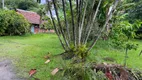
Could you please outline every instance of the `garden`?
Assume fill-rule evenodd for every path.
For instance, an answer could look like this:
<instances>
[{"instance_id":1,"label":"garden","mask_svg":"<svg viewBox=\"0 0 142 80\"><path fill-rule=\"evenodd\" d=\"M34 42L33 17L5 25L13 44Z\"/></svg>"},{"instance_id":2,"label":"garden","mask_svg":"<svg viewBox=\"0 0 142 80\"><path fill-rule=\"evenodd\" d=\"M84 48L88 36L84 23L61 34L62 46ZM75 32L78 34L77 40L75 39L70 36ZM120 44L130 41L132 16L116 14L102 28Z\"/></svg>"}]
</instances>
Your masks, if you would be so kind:
<instances>
[{"instance_id":1,"label":"garden","mask_svg":"<svg viewBox=\"0 0 142 80\"><path fill-rule=\"evenodd\" d=\"M0 8L0 26L0 76L2 80L142 80L142 62L141 64L142 57L142 29L141 31L142 23L142 17L141 13L142 5L142 0L104 0L106 1L100 0L62 0L46 0L44 4L40 3L44 0L31 1L17 0L6 0L2 0ZM16 12L17 9L21 9L24 13L34 13L38 16L32 21L37 21L37 23L30 22L23 14ZM54 29L55 32L42 32L35 30L39 33L32 33L31 30L34 24L34 28L45 29Z\"/></svg>"}]
</instances>

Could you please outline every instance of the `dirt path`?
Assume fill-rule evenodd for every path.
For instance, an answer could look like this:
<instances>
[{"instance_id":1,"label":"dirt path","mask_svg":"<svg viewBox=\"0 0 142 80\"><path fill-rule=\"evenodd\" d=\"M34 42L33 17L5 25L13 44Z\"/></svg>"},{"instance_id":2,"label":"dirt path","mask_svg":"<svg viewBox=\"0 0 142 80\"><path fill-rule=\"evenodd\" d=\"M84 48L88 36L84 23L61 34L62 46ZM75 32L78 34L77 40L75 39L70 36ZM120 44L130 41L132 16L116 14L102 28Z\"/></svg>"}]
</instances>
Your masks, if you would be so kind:
<instances>
[{"instance_id":1,"label":"dirt path","mask_svg":"<svg viewBox=\"0 0 142 80\"><path fill-rule=\"evenodd\" d=\"M16 75L16 74L13 69L12 62L9 60L2 60L4 61L0 61L0 80L26 80L24 79L18 78Z\"/></svg>"}]
</instances>

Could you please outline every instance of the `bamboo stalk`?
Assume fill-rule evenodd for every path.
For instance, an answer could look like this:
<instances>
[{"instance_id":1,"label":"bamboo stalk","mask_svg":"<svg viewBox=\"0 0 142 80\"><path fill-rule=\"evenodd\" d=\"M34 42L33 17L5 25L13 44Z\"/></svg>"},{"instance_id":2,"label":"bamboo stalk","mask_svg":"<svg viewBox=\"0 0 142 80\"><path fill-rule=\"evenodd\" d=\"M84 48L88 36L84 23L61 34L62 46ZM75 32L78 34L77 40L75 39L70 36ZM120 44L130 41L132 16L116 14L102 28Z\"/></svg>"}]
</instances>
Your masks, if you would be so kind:
<instances>
[{"instance_id":1,"label":"bamboo stalk","mask_svg":"<svg viewBox=\"0 0 142 80\"><path fill-rule=\"evenodd\" d=\"M85 40L87 36L88 30L89 32L90 25L92 21L93 13L95 12L91 11L88 15L90 17L87 18L87 22L86 26L84 30L85 30L82 37L82 43L85 44ZM95 4L95 0L94 0L92 6L91 4L91 9L88 10L92 10Z\"/></svg>"},{"instance_id":2,"label":"bamboo stalk","mask_svg":"<svg viewBox=\"0 0 142 80\"><path fill-rule=\"evenodd\" d=\"M79 23L78 23L80 19L79 20L80 15L80 11L79 7L80 9L79 0L76 0L76 17L74 18L78 21L75 23L76 25L75 24L76 28L75 26L76 31L80 30L79 29ZM78 33L77 31L76 34L76 43L78 46Z\"/></svg>"},{"instance_id":3,"label":"bamboo stalk","mask_svg":"<svg viewBox=\"0 0 142 80\"><path fill-rule=\"evenodd\" d=\"M69 50L70 48L68 41L65 36L63 29L61 25L60 19L58 14L58 10L56 6L55 0L53 0L53 3L55 11L57 18L58 23L59 25L60 31L62 35L66 45Z\"/></svg>"},{"instance_id":4,"label":"bamboo stalk","mask_svg":"<svg viewBox=\"0 0 142 80\"><path fill-rule=\"evenodd\" d=\"M70 36L69 28L66 16L66 11L65 4L64 0L62 0L63 7L64 17L66 28L68 37L69 43L71 39Z\"/></svg>"},{"instance_id":5,"label":"bamboo stalk","mask_svg":"<svg viewBox=\"0 0 142 80\"><path fill-rule=\"evenodd\" d=\"M74 45L76 48L76 32L74 22L74 16L72 8L72 2L73 1L69 0L71 13L72 19L72 26L73 36L72 34L73 38Z\"/></svg>"},{"instance_id":6,"label":"bamboo stalk","mask_svg":"<svg viewBox=\"0 0 142 80\"><path fill-rule=\"evenodd\" d=\"M82 44L86 43L85 42L87 31L90 31L88 30L89 28L89 24L91 24L92 16L91 16L93 13L94 12L90 12L87 16L89 16L86 20L87 23L86 24L84 28L84 32L82 33L81 40Z\"/></svg>"},{"instance_id":7,"label":"bamboo stalk","mask_svg":"<svg viewBox=\"0 0 142 80\"><path fill-rule=\"evenodd\" d=\"M63 45L63 41L61 39L57 26L56 27L55 23L52 12L50 8L50 5L48 0L45 1L48 3L48 7L51 17L51 21L52 19L53 26L57 35L62 46L64 50L67 50L64 44Z\"/></svg>"},{"instance_id":8,"label":"bamboo stalk","mask_svg":"<svg viewBox=\"0 0 142 80\"><path fill-rule=\"evenodd\" d=\"M79 31L79 45L81 41L82 30L84 25L85 16L86 14L86 10L88 5L88 1L87 0L85 7L85 9L83 13L83 17L81 25Z\"/></svg>"},{"instance_id":9,"label":"bamboo stalk","mask_svg":"<svg viewBox=\"0 0 142 80\"><path fill-rule=\"evenodd\" d=\"M79 5L77 4L79 4L78 0L76 0L76 8L78 13L78 9Z\"/></svg>"},{"instance_id":10,"label":"bamboo stalk","mask_svg":"<svg viewBox=\"0 0 142 80\"><path fill-rule=\"evenodd\" d=\"M93 8L96 0L94 0L93 3L92 8Z\"/></svg>"},{"instance_id":11,"label":"bamboo stalk","mask_svg":"<svg viewBox=\"0 0 142 80\"><path fill-rule=\"evenodd\" d=\"M103 27L101 31L97 37L97 39L95 39L91 45L85 53L88 53L95 45L98 40L101 36L102 33L106 27L106 26L108 23L113 13L113 10L115 10L117 5L118 5L118 4L120 0L115 0L115 2L113 8L108 16L108 18L107 18Z\"/></svg>"},{"instance_id":12,"label":"bamboo stalk","mask_svg":"<svg viewBox=\"0 0 142 80\"><path fill-rule=\"evenodd\" d=\"M88 39L93 26L95 20L99 10L99 8L101 4L102 0L99 0L99 3L95 12L93 19L91 23L91 25L87 34L87 36L85 40L85 44L86 44Z\"/></svg>"},{"instance_id":13,"label":"bamboo stalk","mask_svg":"<svg viewBox=\"0 0 142 80\"><path fill-rule=\"evenodd\" d=\"M79 3L79 5L77 13L78 17L77 20L77 24L78 30L77 31L79 32L80 31L80 27L78 26L80 26L80 22L81 12L81 6L82 0L80 0ZM79 45L79 37L78 39L77 43L78 41L78 45ZM79 33L78 34L78 38L79 36L79 34Z\"/></svg>"},{"instance_id":14,"label":"bamboo stalk","mask_svg":"<svg viewBox=\"0 0 142 80\"><path fill-rule=\"evenodd\" d=\"M80 38L79 40L80 30L82 28L80 28L82 20L82 17L80 16L83 16L83 12L82 14L83 9L84 5L83 7L84 3L84 0L80 0L79 3L79 7L78 16L77 20L79 20L77 22L78 26L77 24L78 31L77 29L78 33L77 31L78 35L77 33L77 40L79 46L80 44Z\"/></svg>"}]
</instances>

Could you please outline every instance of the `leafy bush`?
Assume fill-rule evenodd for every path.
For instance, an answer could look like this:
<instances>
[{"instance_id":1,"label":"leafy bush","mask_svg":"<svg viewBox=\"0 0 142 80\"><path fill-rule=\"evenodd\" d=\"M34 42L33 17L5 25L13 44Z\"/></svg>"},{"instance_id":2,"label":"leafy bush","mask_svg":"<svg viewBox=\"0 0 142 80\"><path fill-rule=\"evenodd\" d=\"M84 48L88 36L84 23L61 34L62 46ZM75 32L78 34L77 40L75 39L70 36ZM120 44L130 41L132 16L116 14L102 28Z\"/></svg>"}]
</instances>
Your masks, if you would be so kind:
<instances>
[{"instance_id":1,"label":"leafy bush","mask_svg":"<svg viewBox=\"0 0 142 80\"><path fill-rule=\"evenodd\" d=\"M124 15L114 17L118 20L113 22L113 27L111 32L110 35L111 38L113 43L115 44L112 44L116 47L120 48L124 48L126 45L126 41L127 43L130 38L135 38L136 36L136 31L138 30L142 23L140 20L135 20L135 22L131 23L127 20L125 19L127 15L128 14L124 14Z\"/></svg>"},{"instance_id":2,"label":"leafy bush","mask_svg":"<svg viewBox=\"0 0 142 80\"><path fill-rule=\"evenodd\" d=\"M136 38L142 39L142 34L137 34L137 37Z\"/></svg>"},{"instance_id":3,"label":"leafy bush","mask_svg":"<svg viewBox=\"0 0 142 80\"><path fill-rule=\"evenodd\" d=\"M43 20L45 21L41 26L42 28L47 29L53 29L53 25L49 17L48 16L44 16Z\"/></svg>"},{"instance_id":4,"label":"leafy bush","mask_svg":"<svg viewBox=\"0 0 142 80\"><path fill-rule=\"evenodd\" d=\"M27 20L21 15L13 11L5 10L0 10L0 35L21 35L29 31L29 24Z\"/></svg>"},{"instance_id":5,"label":"leafy bush","mask_svg":"<svg viewBox=\"0 0 142 80\"><path fill-rule=\"evenodd\" d=\"M5 7L7 7L9 9L13 9L17 8L27 10L31 10L33 8L38 7L38 3L34 0L5 0Z\"/></svg>"},{"instance_id":6,"label":"leafy bush","mask_svg":"<svg viewBox=\"0 0 142 80\"><path fill-rule=\"evenodd\" d=\"M32 8L38 7L38 4L32 0L26 0L28 1L23 1L19 2L18 7L19 8L25 10L30 10Z\"/></svg>"}]
</instances>

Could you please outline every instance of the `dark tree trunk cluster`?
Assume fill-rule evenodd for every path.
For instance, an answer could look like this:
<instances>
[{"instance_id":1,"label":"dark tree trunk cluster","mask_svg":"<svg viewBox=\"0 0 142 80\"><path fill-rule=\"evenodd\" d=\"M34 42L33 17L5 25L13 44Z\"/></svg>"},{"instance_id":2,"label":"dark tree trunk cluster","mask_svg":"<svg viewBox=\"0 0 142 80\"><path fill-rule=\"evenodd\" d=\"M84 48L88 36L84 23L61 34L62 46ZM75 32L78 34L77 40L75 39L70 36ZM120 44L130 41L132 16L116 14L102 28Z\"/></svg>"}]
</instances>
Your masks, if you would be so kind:
<instances>
[{"instance_id":1,"label":"dark tree trunk cluster","mask_svg":"<svg viewBox=\"0 0 142 80\"><path fill-rule=\"evenodd\" d=\"M105 14L106 16L106 18L104 18L104 21L100 29L100 30L97 31L97 36L94 37L97 37L93 39L91 44L88 44L88 42L91 43L88 40L89 36L93 29L91 28L97 27L95 22L98 22L98 17L102 16L100 14L101 11L99 10L102 8L104 1L105 0L61 0L60 3L60 7L58 4L57 0L47 0L48 8L50 13L51 19L53 23L56 34L57 34L62 45L62 46L66 52L71 51L74 49L76 50L77 54L79 54L83 56L83 54L87 54L95 45L96 43L99 39L104 31L106 27L109 23L109 21L111 18L120 0L114 0L111 5L107 6L108 10ZM63 21L65 25L62 25L61 23L61 19L60 14L64 14L63 15ZM84 46L84 44L86 48L81 52L80 47ZM52 16L54 16L52 12L54 10L56 14L56 19ZM68 11L67 12L67 8L65 8L69 5ZM70 16L67 15L70 14ZM61 12L62 10L62 13Z\"/></svg>"}]
</instances>

